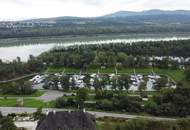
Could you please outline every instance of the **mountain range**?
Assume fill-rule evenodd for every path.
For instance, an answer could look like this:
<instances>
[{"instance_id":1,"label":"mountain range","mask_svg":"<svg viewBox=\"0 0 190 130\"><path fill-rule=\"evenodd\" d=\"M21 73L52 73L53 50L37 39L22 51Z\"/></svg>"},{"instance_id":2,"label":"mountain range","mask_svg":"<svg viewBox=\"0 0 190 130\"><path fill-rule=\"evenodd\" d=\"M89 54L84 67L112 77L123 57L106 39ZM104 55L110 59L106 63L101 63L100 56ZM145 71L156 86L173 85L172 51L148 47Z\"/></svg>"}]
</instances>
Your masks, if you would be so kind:
<instances>
[{"instance_id":1,"label":"mountain range","mask_svg":"<svg viewBox=\"0 0 190 130\"><path fill-rule=\"evenodd\" d=\"M121 17L136 16L141 16L156 15L190 15L190 11L188 10L179 10L169 11L163 10L153 9L155 10L150 10L137 12L127 11L121 11L110 14L103 16L104 17Z\"/></svg>"},{"instance_id":2,"label":"mountain range","mask_svg":"<svg viewBox=\"0 0 190 130\"><path fill-rule=\"evenodd\" d=\"M131 17L138 17L155 16L190 16L190 10L179 10L169 11L165 10L153 9L154 10L149 10L136 12L130 11L120 11L113 13L98 17L80 17L66 16L62 16L53 18L49 18L35 19L31 19L34 20L53 20L53 21L57 20L72 19L91 19L108 18L115 18L120 17L118 18Z\"/></svg>"},{"instance_id":3,"label":"mountain range","mask_svg":"<svg viewBox=\"0 0 190 130\"><path fill-rule=\"evenodd\" d=\"M179 10L171 11L159 10L155 9L153 10L141 11L139 12L121 11L106 15L99 17L68 17L62 16L64 17L48 18L44 18L27 20L14 22L0 23L0 38L28 37L49 36L53 36L76 35L92 35L101 34L105 35L114 34L139 34L139 33L143 34L150 33L150 34L155 33L155 34L159 33L163 34L164 33L170 33L174 34L178 33L183 34L190 33L190 10Z\"/></svg>"}]
</instances>

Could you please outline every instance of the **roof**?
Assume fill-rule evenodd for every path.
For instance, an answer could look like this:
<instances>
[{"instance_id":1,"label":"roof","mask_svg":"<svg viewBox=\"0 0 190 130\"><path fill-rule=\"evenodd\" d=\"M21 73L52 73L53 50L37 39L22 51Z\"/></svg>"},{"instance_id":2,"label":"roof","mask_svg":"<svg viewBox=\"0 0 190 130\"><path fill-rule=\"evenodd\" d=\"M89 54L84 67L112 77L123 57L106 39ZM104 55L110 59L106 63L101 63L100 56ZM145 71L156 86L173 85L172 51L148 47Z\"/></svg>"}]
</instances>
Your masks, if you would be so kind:
<instances>
[{"instance_id":1,"label":"roof","mask_svg":"<svg viewBox=\"0 0 190 130\"><path fill-rule=\"evenodd\" d=\"M95 130L96 128L95 116L88 113L85 113L81 111L77 111L69 112L63 111L65 112L57 112L55 113L51 112L41 120L38 123L36 130L70 130Z\"/></svg>"}]
</instances>

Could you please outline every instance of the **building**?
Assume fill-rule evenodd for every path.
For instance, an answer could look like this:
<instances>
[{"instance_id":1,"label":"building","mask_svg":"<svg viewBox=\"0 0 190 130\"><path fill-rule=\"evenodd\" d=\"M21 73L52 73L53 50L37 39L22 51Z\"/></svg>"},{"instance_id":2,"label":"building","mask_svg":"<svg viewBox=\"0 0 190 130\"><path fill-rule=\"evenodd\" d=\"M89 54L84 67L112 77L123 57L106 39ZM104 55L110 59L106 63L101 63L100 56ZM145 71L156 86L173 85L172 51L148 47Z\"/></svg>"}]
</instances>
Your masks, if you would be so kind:
<instances>
[{"instance_id":1,"label":"building","mask_svg":"<svg viewBox=\"0 0 190 130\"><path fill-rule=\"evenodd\" d=\"M46 115L43 119L39 121L37 126L36 129L37 130L94 130L96 129L96 125L95 116L88 113L83 112L81 111L77 111L69 112L63 111L65 112L51 112Z\"/></svg>"}]
</instances>

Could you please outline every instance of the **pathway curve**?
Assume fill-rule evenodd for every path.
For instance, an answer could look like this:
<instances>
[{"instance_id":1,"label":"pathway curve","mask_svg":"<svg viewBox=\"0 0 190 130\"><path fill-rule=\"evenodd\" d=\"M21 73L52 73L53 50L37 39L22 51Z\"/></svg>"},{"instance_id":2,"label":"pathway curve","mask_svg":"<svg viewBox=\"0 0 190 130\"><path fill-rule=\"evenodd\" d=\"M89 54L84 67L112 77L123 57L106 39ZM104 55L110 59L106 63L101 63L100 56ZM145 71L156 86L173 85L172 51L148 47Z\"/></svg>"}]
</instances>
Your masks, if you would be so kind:
<instances>
[{"instance_id":1,"label":"pathway curve","mask_svg":"<svg viewBox=\"0 0 190 130\"><path fill-rule=\"evenodd\" d=\"M86 111L96 116L96 118L103 117L109 117L122 118L126 119L141 118L149 119L154 120L161 120L170 121L174 121L177 119L173 118L166 118L162 117L148 116L133 115L127 114L120 114L114 113L100 112L90 111ZM0 111L1 111L3 115L6 115L10 113L25 113L23 112L32 113L34 112L38 109L36 108L32 108L16 107L0 107ZM44 108L43 110L44 114L47 110L51 111L55 110L56 111L68 111L68 109L62 109Z\"/></svg>"}]
</instances>

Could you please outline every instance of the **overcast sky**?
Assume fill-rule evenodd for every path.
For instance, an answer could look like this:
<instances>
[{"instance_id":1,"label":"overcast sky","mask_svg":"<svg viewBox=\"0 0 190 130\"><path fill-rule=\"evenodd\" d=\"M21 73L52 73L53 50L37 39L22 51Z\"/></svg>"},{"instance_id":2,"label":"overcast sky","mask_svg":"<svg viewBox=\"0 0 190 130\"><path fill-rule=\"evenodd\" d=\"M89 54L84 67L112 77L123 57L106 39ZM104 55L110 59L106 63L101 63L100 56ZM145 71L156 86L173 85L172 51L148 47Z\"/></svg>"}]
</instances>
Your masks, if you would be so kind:
<instances>
[{"instance_id":1,"label":"overcast sky","mask_svg":"<svg viewBox=\"0 0 190 130\"><path fill-rule=\"evenodd\" d=\"M27 18L44 18L48 17L67 16L74 16L87 17L100 16L106 14L111 13L122 10L133 11L139 11L153 9L174 10L182 9L185 10L190 10L190 0L0 0L0 20L26 19Z\"/></svg>"}]
</instances>

